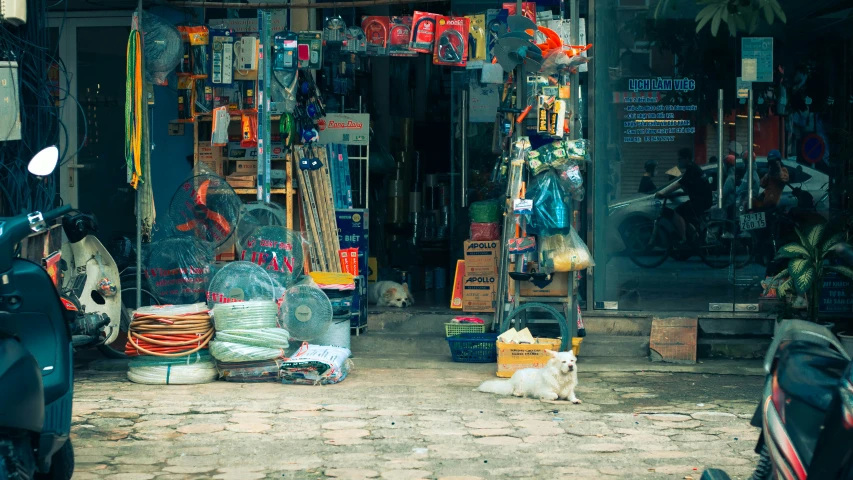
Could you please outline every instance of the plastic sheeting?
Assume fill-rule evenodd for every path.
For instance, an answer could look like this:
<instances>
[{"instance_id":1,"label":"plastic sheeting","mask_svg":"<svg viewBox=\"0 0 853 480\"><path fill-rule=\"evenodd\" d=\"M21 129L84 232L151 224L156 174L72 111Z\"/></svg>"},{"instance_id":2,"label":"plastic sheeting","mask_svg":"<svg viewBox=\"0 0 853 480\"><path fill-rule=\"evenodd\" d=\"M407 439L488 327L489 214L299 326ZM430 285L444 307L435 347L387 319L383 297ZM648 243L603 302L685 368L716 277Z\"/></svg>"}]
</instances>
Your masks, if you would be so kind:
<instances>
[{"instance_id":1,"label":"plastic sheeting","mask_svg":"<svg viewBox=\"0 0 853 480\"><path fill-rule=\"evenodd\" d=\"M214 259L213 249L208 245L193 238L185 237L170 237L152 244L146 267L150 284L154 292L164 303L181 304L192 304L204 301L206 296L211 277L210 266Z\"/></svg>"},{"instance_id":2,"label":"plastic sheeting","mask_svg":"<svg viewBox=\"0 0 853 480\"><path fill-rule=\"evenodd\" d=\"M158 85L168 85L167 77L175 68L181 60L182 54L182 39L178 30L171 24L158 16L145 12L142 16L142 24L145 64L146 81Z\"/></svg>"},{"instance_id":3,"label":"plastic sheeting","mask_svg":"<svg viewBox=\"0 0 853 480\"><path fill-rule=\"evenodd\" d=\"M258 227L241 245L242 250L239 256L242 260L250 261L261 266L284 288L290 287L302 275L304 258L301 236L295 232L284 227L271 225Z\"/></svg>"},{"instance_id":4,"label":"plastic sheeting","mask_svg":"<svg viewBox=\"0 0 853 480\"><path fill-rule=\"evenodd\" d=\"M245 302L256 300L276 300L274 285L268 273L261 267L250 262L240 261L230 263L219 270L209 285L207 299L209 304Z\"/></svg>"},{"instance_id":5,"label":"plastic sheeting","mask_svg":"<svg viewBox=\"0 0 853 480\"><path fill-rule=\"evenodd\" d=\"M527 228L528 233L539 234L557 233L570 229L571 221L569 203L569 196L563 187L556 173L550 169L535 177L526 195L527 199L533 200L533 211L529 219Z\"/></svg>"}]
</instances>

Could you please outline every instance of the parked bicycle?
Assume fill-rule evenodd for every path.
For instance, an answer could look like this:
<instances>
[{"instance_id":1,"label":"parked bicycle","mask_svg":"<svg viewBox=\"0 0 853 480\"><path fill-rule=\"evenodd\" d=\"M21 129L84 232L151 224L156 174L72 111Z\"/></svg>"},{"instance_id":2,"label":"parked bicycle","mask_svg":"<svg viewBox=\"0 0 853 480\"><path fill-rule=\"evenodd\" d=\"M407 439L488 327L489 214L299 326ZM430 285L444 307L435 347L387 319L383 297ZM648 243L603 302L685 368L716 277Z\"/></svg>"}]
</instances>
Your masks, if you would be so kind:
<instances>
[{"instance_id":1,"label":"parked bicycle","mask_svg":"<svg viewBox=\"0 0 853 480\"><path fill-rule=\"evenodd\" d=\"M673 221L665 214L668 210L666 206L671 197L665 196L657 216L653 222L642 222L631 228L625 238L627 252L632 261L641 268L654 268L660 266L670 257L680 261L684 261L697 254L705 264L712 268L718 269L725 268L733 264L739 268L751 263L755 253L753 236L740 230L733 221L722 219L710 219L707 214L699 217L699 225L687 224L687 245L679 246L679 237Z\"/></svg>"}]
</instances>

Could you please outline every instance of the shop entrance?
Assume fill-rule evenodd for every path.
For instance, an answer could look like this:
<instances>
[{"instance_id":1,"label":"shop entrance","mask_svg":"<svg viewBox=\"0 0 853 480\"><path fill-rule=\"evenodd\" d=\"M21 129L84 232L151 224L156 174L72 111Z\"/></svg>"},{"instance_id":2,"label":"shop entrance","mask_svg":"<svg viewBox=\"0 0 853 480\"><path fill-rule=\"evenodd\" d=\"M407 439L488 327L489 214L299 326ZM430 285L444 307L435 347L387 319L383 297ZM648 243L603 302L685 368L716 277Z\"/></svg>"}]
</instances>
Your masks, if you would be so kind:
<instances>
[{"instance_id":1,"label":"shop entrance","mask_svg":"<svg viewBox=\"0 0 853 480\"><path fill-rule=\"evenodd\" d=\"M58 43L59 57L65 65L65 73L58 80L59 89L57 93L62 105L62 122L66 128L65 135L60 135L60 148L69 152L69 159L59 167L62 199L82 211L94 214L99 221L98 237L105 244L120 236L133 237L135 233L134 194L126 179L124 131L126 45L130 29L130 16L126 13L68 14L62 18L51 18L51 38Z\"/></svg>"}]
</instances>

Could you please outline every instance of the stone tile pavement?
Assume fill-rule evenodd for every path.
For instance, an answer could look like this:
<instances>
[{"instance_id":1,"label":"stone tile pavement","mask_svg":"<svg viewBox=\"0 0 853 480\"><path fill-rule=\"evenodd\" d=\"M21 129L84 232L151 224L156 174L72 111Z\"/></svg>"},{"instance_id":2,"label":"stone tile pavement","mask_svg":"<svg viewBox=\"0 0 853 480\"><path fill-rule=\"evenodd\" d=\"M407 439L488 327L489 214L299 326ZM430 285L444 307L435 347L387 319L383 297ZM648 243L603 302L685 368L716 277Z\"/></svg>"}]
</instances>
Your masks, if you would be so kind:
<instances>
[{"instance_id":1,"label":"stone tile pavement","mask_svg":"<svg viewBox=\"0 0 853 480\"><path fill-rule=\"evenodd\" d=\"M356 359L356 370L340 385L316 387L218 382L195 386L143 386L126 381L121 362L99 361L77 370L73 428L78 480L269 479L374 478L393 479L446 478L471 479L516 478L549 479L647 478L698 479L704 466L725 467L734 478L748 478L757 457L752 451L758 432L747 424L760 392L762 377L645 371L584 371L585 360L579 364L581 405L492 396L471 391L481 380L492 378L494 365L457 365L441 368L386 368Z\"/></svg>"}]
</instances>

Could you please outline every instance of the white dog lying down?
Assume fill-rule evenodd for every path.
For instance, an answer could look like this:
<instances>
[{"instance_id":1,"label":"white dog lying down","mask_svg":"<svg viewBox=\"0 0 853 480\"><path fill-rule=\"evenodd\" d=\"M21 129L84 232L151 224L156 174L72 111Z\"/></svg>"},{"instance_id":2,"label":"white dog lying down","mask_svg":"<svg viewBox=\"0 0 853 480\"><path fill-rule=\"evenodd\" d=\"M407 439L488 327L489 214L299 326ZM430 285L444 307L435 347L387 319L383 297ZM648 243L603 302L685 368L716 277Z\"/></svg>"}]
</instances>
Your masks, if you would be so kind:
<instances>
[{"instance_id":1,"label":"white dog lying down","mask_svg":"<svg viewBox=\"0 0 853 480\"><path fill-rule=\"evenodd\" d=\"M370 304L374 304L380 306L405 307L414 305L414 300L407 287L409 286L390 281L380 281L375 283L369 284L368 291L368 300Z\"/></svg>"},{"instance_id":2,"label":"white dog lying down","mask_svg":"<svg viewBox=\"0 0 853 480\"><path fill-rule=\"evenodd\" d=\"M478 387L477 391L502 395L509 395L538 398L542 400L567 400L579 405L582 401L577 398L574 391L578 381L577 377L576 358L572 352L557 352L546 349L546 353L552 357L542 369L529 368L516 371L509 380L491 380L484 382Z\"/></svg>"}]
</instances>

